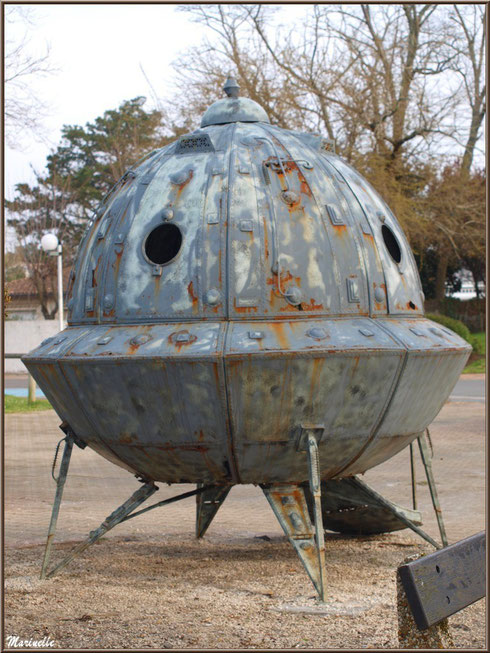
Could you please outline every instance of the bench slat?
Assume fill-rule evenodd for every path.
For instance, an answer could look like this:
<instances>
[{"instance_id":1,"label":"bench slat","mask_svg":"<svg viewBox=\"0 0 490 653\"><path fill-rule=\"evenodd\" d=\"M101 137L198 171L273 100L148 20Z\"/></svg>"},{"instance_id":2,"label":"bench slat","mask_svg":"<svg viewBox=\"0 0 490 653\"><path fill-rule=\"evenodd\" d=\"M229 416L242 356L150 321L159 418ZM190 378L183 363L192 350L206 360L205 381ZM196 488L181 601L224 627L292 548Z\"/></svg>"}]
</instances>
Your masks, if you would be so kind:
<instances>
[{"instance_id":1,"label":"bench slat","mask_svg":"<svg viewBox=\"0 0 490 653\"><path fill-rule=\"evenodd\" d=\"M485 596L485 533L482 532L409 563L399 566L398 571L418 629L423 630L466 607Z\"/></svg>"}]
</instances>

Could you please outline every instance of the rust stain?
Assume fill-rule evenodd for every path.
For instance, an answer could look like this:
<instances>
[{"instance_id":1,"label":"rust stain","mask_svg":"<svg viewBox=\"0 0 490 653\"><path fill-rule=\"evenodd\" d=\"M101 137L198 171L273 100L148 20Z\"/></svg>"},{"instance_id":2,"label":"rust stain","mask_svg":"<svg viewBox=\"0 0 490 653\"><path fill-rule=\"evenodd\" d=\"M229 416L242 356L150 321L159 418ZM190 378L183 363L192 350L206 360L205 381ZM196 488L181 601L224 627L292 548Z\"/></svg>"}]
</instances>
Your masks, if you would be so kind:
<instances>
[{"instance_id":1,"label":"rust stain","mask_svg":"<svg viewBox=\"0 0 490 653\"><path fill-rule=\"evenodd\" d=\"M120 444L129 444L134 441L135 437L130 434L126 432L122 432L119 437L118 439Z\"/></svg>"},{"instance_id":2,"label":"rust stain","mask_svg":"<svg viewBox=\"0 0 490 653\"><path fill-rule=\"evenodd\" d=\"M161 276L158 276L154 277L154 295L155 299L159 294L160 292L160 288Z\"/></svg>"},{"instance_id":3,"label":"rust stain","mask_svg":"<svg viewBox=\"0 0 490 653\"><path fill-rule=\"evenodd\" d=\"M177 194L177 198L178 198L187 184L192 180L194 173L192 169L191 169L188 177L183 183L178 185Z\"/></svg>"},{"instance_id":4,"label":"rust stain","mask_svg":"<svg viewBox=\"0 0 490 653\"><path fill-rule=\"evenodd\" d=\"M286 334L284 330L284 323L270 323L270 327L274 333L277 340L281 348L285 350L290 350L290 344Z\"/></svg>"},{"instance_id":5,"label":"rust stain","mask_svg":"<svg viewBox=\"0 0 490 653\"><path fill-rule=\"evenodd\" d=\"M264 239L264 244L265 258L269 258L270 253L269 252L269 246L268 235L265 216L262 216L263 227Z\"/></svg>"},{"instance_id":6,"label":"rust stain","mask_svg":"<svg viewBox=\"0 0 490 653\"><path fill-rule=\"evenodd\" d=\"M315 358L312 362L312 369L310 383L309 398L310 405L314 397L314 393L319 381L320 372L322 367L323 359Z\"/></svg>"},{"instance_id":7,"label":"rust stain","mask_svg":"<svg viewBox=\"0 0 490 653\"><path fill-rule=\"evenodd\" d=\"M309 303L303 302L301 304L303 310L308 311L319 311L324 310L324 308L322 304L317 304L313 298L311 298Z\"/></svg>"},{"instance_id":8,"label":"rust stain","mask_svg":"<svg viewBox=\"0 0 490 653\"><path fill-rule=\"evenodd\" d=\"M192 307L193 313L197 313L198 311L198 297L195 295L193 287L193 281L189 282L189 283L187 287L188 293L191 298L192 303Z\"/></svg>"},{"instance_id":9,"label":"rust stain","mask_svg":"<svg viewBox=\"0 0 490 653\"><path fill-rule=\"evenodd\" d=\"M255 313L259 310L257 306L237 306L236 303L236 297L234 300L234 308L237 313L245 314L250 313Z\"/></svg>"},{"instance_id":10,"label":"rust stain","mask_svg":"<svg viewBox=\"0 0 490 653\"><path fill-rule=\"evenodd\" d=\"M312 197L312 193L310 188L305 179L301 180L301 177L300 180L300 187L301 193L307 195L308 197Z\"/></svg>"},{"instance_id":11,"label":"rust stain","mask_svg":"<svg viewBox=\"0 0 490 653\"><path fill-rule=\"evenodd\" d=\"M116 257L115 261L113 265L114 272L114 276L115 280L118 278L120 265L122 256L124 250L122 246L120 250L116 250Z\"/></svg>"}]
</instances>

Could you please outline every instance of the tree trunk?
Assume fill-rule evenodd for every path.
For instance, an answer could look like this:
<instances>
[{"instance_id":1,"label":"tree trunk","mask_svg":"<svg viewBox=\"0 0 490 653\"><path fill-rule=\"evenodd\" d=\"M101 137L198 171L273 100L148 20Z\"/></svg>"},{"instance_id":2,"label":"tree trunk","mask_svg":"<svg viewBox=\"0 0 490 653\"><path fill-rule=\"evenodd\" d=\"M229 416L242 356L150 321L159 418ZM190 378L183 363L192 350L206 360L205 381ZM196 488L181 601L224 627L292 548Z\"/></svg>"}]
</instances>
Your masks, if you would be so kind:
<instances>
[{"instance_id":1,"label":"tree trunk","mask_svg":"<svg viewBox=\"0 0 490 653\"><path fill-rule=\"evenodd\" d=\"M435 291L435 299L440 303L444 302L446 289L445 285L447 273L448 263L448 258L446 254L441 254L438 259L436 272Z\"/></svg>"}]
</instances>

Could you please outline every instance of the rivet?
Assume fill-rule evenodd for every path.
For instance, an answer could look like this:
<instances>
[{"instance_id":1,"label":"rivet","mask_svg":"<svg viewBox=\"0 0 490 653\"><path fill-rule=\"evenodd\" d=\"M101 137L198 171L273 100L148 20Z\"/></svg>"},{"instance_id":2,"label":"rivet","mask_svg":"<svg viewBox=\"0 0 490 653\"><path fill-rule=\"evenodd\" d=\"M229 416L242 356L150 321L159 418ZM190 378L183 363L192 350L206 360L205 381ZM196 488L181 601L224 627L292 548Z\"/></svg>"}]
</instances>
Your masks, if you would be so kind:
<instances>
[{"instance_id":1,"label":"rivet","mask_svg":"<svg viewBox=\"0 0 490 653\"><path fill-rule=\"evenodd\" d=\"M375 213L377 214L376 215L380 221L384 223L386 219L386 216L380 211L379 211Z\"/></svg>"},{"instance_id":2,"label":"rivet","mask_svg":"<svg viewBox=\"0 0 490 653\"><path fill-rule=\"evenodd\" d=\"M385 295L384 291L380 288L376 288L374 293L374 297L376 302L380 302L384 301L385 297Z\"/></svg>"},{"instance_id":3,"label":"rivet","mask_svg":"<svg viewBox=\"0 0 490 653\"><path fill-rule=\"evenodd\" d=\"M297 305L301 302L302 298L302 294L300 289L296 286L291 286L286 290L285 297L288 302L293 305Z\"/></svg>"},{"instance_id":4,"label":"rivet","mask_svg":"<svg viewBox=\"0 0 490 653\"><path fill-rule=\"evenodd\" d=\"M300 198L298 194L294 191L283 191L281 194L281 198L285 203L289 205L293 205L299 202Z\"/></svg>"},{"instance_id":5,"label":"rivet","mask_svg":"<svg viewBox=\"0 0 490 653\"><path fill-rule=\"evenodd\" d=\"M295 530L301 530L302 528L302 521L298 514L294 512L291 512L289 516L291 522Z\"/></svg>"},{"instance_id":6,"label":"rivet","mask_svg":"<svg viewBox=\"0 0 490 653\"><path fill-rule=\"evenodd\" d=\"M325 339L328 335L326 330L324 328L318 327L313 327L306 332L306 335L311 338L313 338L319 340Z\"/></svg>"},{"instance_id":7,"label":"rivet","mask_svg":"<svg viewBox=\"0 0 490 653\"><path fill-rule=\"evenodd\" d=\"M366 337L370 337L374 336L374 333L372 331L365 329L361 329L363 328L359 329L359 332Z\"/></svg>"},{"instance_id":8,"label":"rivet","mask_svg":"<svg viewBox=\"0 0 490 653\"><path fill-rule=\"evenodd\" d=\"M114 301L114 296L111 294L107 294L104 298L104 307L105 309L109 309L113 307Z\"/></svg>"},{"instance_id":9,"label":"rivet","mask_svg":"<svg viewBox=\"0 0 490 653\"><path fill-rule=\"evenodd\" d=\"M212 289L207 292L206 297L206 303L210 305L215 305L219 303L221 298L221 296L220 292L216 289Z\"/></svg>"},{"instance_id":10,"label":"rivet","mask_svg":"<svg viewBox=\"0 0 490 653\"><path fill-rule=\"evenodd\" d=\"M163 269L161 265L153 265L152 270L152 276L160 277L162 274Z\"/></svg>"},{"instance_id":11,"label":"rivet","mask_svg":"<svg viewBox=\"0 0 490 653\"><path fill-rule=\"evenodd\" d=\"M150 339L151 341L151 336L147 334L143 334L136 336L131 339L130 342L131 345L139 345L137 346L147 343Z\"/></svg>"},{"instance_id":12,"label":"rivet","mask_svg":"<svg viewBox=\"0 0 490 653\"><path fill-rule=\"evenodd\" d=\"M162 212L161 216L161 220L164 221L172 220L174 216L174 212L172 208L165 208Z\"/></svg>"},{"instance_id":13,"label":"rivet","mask_svg":"<svg viewBox=\"0 0 490 653\"><path fill-rule=\"evenodd\" d=\"M105 345L109 343L112 339L112 336L104 336L97 341L97 345Z\"/></svg>"},{"instance_id":14,"label":"rivet","mask_svg":"<svg viewBox=\"0 0 490 653\"><path fill-rule=\"evenodd\" d=\"M189 178L190 174L190 171L179 171L181 172L172 173L174 174L170 175L170 180L172 184L177 185L181 185L185 183Z\"/></svg>"},{"instance_id":15,"label":"rivet","mask_svg":"<svg viewBox=\"0 0 490 653\"><path fill-rule=\"evenodd\" d=\"M307 161L306 161L302 164L305 169L309 170L313 169L313 167L311 163Z\"/></svg>"},{"instance_id":16,"label":"rivet","mask_svg":"<svg viewBox=\"0 0 490 653\"><path fill-rule=\"evenodd\" d=\"M241 220L239 224L239 227L240 231L245 232L252 232L253 230L253 224L252 220Z\"/></svg>"}]
</instances>

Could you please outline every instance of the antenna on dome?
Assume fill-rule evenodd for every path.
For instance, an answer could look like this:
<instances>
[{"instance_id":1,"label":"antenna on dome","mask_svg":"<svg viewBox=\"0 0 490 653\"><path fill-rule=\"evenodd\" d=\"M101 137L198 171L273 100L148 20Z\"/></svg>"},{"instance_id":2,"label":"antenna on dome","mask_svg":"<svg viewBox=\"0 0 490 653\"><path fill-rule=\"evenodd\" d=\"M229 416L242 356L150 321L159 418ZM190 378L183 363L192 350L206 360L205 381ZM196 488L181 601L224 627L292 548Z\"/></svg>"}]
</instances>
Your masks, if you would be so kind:
<instances>
[{"instance_id":1,"label":"antenna on dome","mask_svg":"<svg viewBox=\"0 0 490 653\"><path fill-rule=\"evenodd\" d=\"M236 80L234 76L229 75L227 79L223 88L226 94L230 98L238 98L239 92L239 87Z\"/></svg>"}]
</instances>

